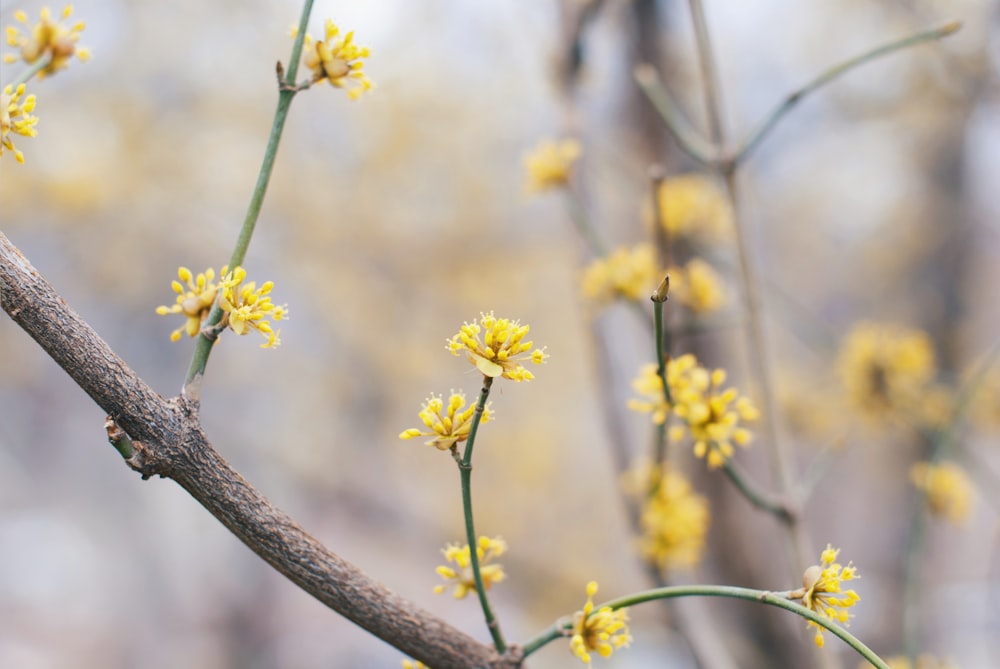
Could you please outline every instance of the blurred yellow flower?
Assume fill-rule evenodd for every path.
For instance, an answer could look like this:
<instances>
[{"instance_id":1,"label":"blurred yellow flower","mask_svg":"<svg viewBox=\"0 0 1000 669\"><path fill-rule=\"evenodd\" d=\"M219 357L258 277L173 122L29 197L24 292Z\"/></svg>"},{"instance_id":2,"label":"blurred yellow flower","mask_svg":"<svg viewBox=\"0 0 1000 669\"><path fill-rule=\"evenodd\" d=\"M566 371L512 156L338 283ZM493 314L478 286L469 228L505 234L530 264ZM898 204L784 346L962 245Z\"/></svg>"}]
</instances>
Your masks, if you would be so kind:
<instances>
[{"instance_id":1,"label":"blurred yellow flower","mask_svg":"<svg viewBox=\"0 0 1000 669\"><path fill-rule=\"evenodd\" d=\"M669 273L671 278L671 288L670 295L693 312L701 314L716 311L723 307L727 300L722 278L707 262L699 258L693 258L684 267L671 269Z\"/></svg>"},{"instance_id":2,"label":"blurred yellow flower","mask_svg":"<svg viewBox=\"0 0 1000 669\"><path fill-rule=\"evenodd\" d=\"M25 92L26 84L20 83L15 90L11 85L7 85L0 94L0 156L6 150L13 152L17 162L24 163L23 153L14 146L12 135L16 134L27 137L34 137L38 134L34 126L38 123L38 118L31 115L36 103L36 96L32 94L21 99Z\"/></svg>"},{"instance_id":3,"label":"blurred yellow flower","mask_svg":"<svg viewBox=\"0 0 1000 669\"><path fill-rule=\"evenodd\" d=\"M537 365L543 363L548 356L544 353L544 349L533 349L533 341L522 341L531 328L527 325L520 325L520 321L501 318L495 318L492 311L488 313L482 313L479 322L465 323L460 331L447 341L446 348L457 356L464 352L468 359L485 376L493 378L500 376L517 382L532 380L534 375L523 367L522 362L529 360Z\"/></svg>"},{"instance_id":4,"label":"blurred yellow flower","mask_svg":"<svg viewBox=\"0 0 1000 669\"><path fill-rule=\"evenodd\" d=\"M463 599L470 591L475 593L475 582L471 564L471 556L468 543L460 548L457 544L449 544L442 552L447 561L454 564L454 568L447 565L438 566L436 572L447 581L453 582L454 586L453 596L457 599ZM483 586L488 591L494 583L500 583L506 576L501 565L491 563L507 551L507 545L501 537L491 538L482 535L477 542L477 554ZM452 584L442 584L434 587L435 594L442 594Z\"/></svg>"},{"instance_id":5,"label":"blurred yellow flower","mask_svg":"<svg viewBox=\"0 0 1000 669\"><path fill-rule=\"evenodd\" d=\"M577 139L566 139L559 142L548 140L543 141L533 150L524 156L524 163L528 176L527 189L531 192L538 192L563 187L569 183L572 173L573 166L582 153L582 146Z\"/></svg>"},{"instance_id":6,"label":"blurred yellow flower","mask_svg":"<svg viewBox=\"0 0 1000 669\"><path fill-rule=\"evenodd\" d=\"M615 610L605 606L594 612L593 597L598 589L598 584L592 580L586 587L587 600L582 610L574 613L570 648L571 652L587 665L591 666L591 651L595 651L603 657L607 658L617 649L629 646L632 639L628 627L628 615L625 609Z\"/></svg>"},{"instance_id":7,"label":"blurred yellow flower","mask_svg":"<svg viewBox=\"0 0 1000 669\"><path fill-rule=\"evenodd\" d=\"M912 467L910 473L911 482L925 494L929 510L934 516L942 516L957 526L967 521L971 511L973 492L973 486L964 470L956 464L949 462L943 462L936 464L929 462L917 462Z\"/></svg>"},{"instance_id":8,"label":"blurred yellow flower","mask_svg":"<svg viewBox=\"0 0 1000 669\"><path fill-rule=\"evenodd\" d=\"M930 338L923 331L907 329L896 325L863 322L854 326L847 335L841 347L837 362L837 370L850 404L863 416L874 423L884 422L887 415L896 412L921 413L927 388L935 374L935 356Z\"/></svg>"},{"instance_id":9,"label":"blurred yellow flower","mask_svg":"<svg viewBox=\"0 0 1000 669\"><path fill-rule=\"evenodd\" d=\"M668 404L662 392L663 387L655 364L643 366L632 387L643 395L643 399L630 399L627 404L630 409L651 414L654 424L663 424L671 411L683 422L683 426L673 426L668 433L672 441L680 441L689 433L694 443L694 454L700 458L705 457L710 468L721 467L734 453L733 444L746 447L752 439L752 433L740 425L740 421L752 421L759 418L759 412L747 397L741 396L735 388L722 389L727 374L721 369L710 371L700 366L693 354L686 354L667 362L666 374L673 404Z\"/></svg>"},{"instance_id":10,"label":"blurred yellow flower","mask_svg":"<svg viewBox=\"0 0 1000 669\"><path fill-rule=\"evenodd\" d=\"M247 334L253 329L265 337L266 342L260 346L266 349L280 345L280 331L275 332L269 320L280 321L287 317L287 305L274 305L269 295L274 285L271 281L264 282L258 290L255 282L243 283L247 272L240 266L227 273L228 267L222 269L223 278L220 282L221 294L218 302L225 313L223 323L240 336Z\"/></svg>"},{"instance_id":11,"label":"blurred yellow flower","mask_svg":"<svg viewBox=\"0 0 1000 669\"><path fill-rule=\"evenodd\" d=\"M14 16L17 21L25 26L26 31L22 33L18 26L8 26L6 30L6 40L9 45L20 49L20 55L6 54L3 59L5 63L13 63L20 57L25 62L31 64L46 56L50 58L49 62L38 74L40 80L67 67L73 55L84 62L90 59L90 51L86 48L77 46L80 34L85 29L85 22L79 21L69 27L62 24L73 14L73 5L66 5L57 21L53 21L49 8L43 6L38 23L31 25L27 14L22 10L15 11Z\"/></svg>"},{"instance_id":12,"label":"blurred yellow flower","mask_svg":"<svg viewBox=\"0 0 1000 669\"><path fill-rule=\"evenodd\" d=\"M659 207L659 220L667 234L673 237L698 237L712 240L725 239L732 231L732 214L727 199L712 179L698 174L688 174L664 180L658 189L657 200Z\"/></svg>"},{"instance_id":13,"label":"blurred yellow flower","mask_svg":"<svg viewBox=\"0 0 1000 669\"><path fill-rule=\"evenodd\" d=\"M303 61L313 72L312 83L317 83L325 80L335 87L344 88L351 82L358 84L348 89L348 97L353 100L360 98L364 93L373 89L374 84L363 71L365 59L371 56L371 49L354 44L354 31L348 32L343 38L339 38L340 28L328 18L325 23L324 39L316 40L307 34L304 38ZM297 27L293 32L293 38L297 33Z\"/></svg>"},{"instance_id":14,"label":"blurred yellow flower","mask_svg":"<svg viewBox=\"0 0 1000 669\"><path fill-rule=\"evenodd\" d=\"M958 665L949 660L941 660L929 654L921 654L916 659L915 665L905 656L901 655L890 657L885 659L886 664L892 669L958 669ZM871 665L867 661L863 661L857 669L870 669Z\"/></svg>"},{"instance_id":15,"label":"blurred yellow flower","mask_svg":"<svg viewBox=\"0 0 1000 669\"><path fill-rule=\"evenodd\" d=\"M402 669L429 669L426 665L419 661L405 659L401 661Z\"/></svg>"},{"instance_id":16,"label":"blurred yellow flower","mask_svg":"<svg viewBox=\"0 0 1000 669\"><path fill-rule=\"evenodd\" d=\"M422 436L434 437L424 443L442 450L448 450L458 443L468 439L475 411L475 403L466 407L466 398L465 393L452 391L446 409L442 397L431 395L424 404L419 416L429 431L422 431L417 428L410 428L400 433L399 439L410 439ZM484 408L481 424L489 422L493 416L489 402Z\"/></svg>"},{"instance_id":17,"label":"blurred yellow flower","mask_svg":"<svg viewBox=\"0 0 1000 669\"><path fill-rule=\"evenodd\" d=\"M636 482L642 482L641 486L631 492L644 500L639 522L643 534L639 544L641 554L662 568L669 569L695 566L701 559L711 518L707 499L695 492L686 478L678 471L668 465L652 467L647 464L638 468L634 475Z\"/></svg>"},{"instance_id":18,"label":"blurred yellow flower","mask_svg":"<svg viewBox=\"0 0 1000 669\"><path fill-rule=\"evenodd\" d=\"M585 297L600 303L610 302L619 297L629 300L636 300L649 297L661 277L657 267L655 250L651 244L644 243L631 248L620 247L605 258L594 259L584 271L582 282L582 290Z\"/></svg>"},{"instance_id":19,"label":"blurred yellow flower","mask_svg":"<svg viewBox=\"0 0 1000 669\"><path fill-rule=\"evenodd\" d=\"M803 606L832 621L847 626L850 616L848 609L861 600L859 596L853 589L843 589L842 584L859 577L856 569L851 562L845 567L836 562L839 549L834 549L828 544L826 549L822 552L820 565L812 565L803 573L803 588L789 593L789 599L801 599ZM810 620L808 626L816 628L815 642L818 647L823 648L825 628Z\"/></svg>"},{"instance_id":20,"label":"blurred yellow flower","mask_svg":"<svg viewBox=\"0 0 1000 669\"><path fill-rule=\"evenodd\" d=\"M177 314L183 314L187 319L185 324L170 334L171 341L178 341L184 332L190 337L194 337L199 334L202 322L206 319L215 301L219 286L214 282L215 272L210 268L206 269L204 273L199 273L196 278L187 267L180 267L178 271L178 277L183 284L175 279L172 283L172 288L177 295L175 303L169 307L165 306L156 307L156 313L160 315Z\"/></svg>"}]
</instances>

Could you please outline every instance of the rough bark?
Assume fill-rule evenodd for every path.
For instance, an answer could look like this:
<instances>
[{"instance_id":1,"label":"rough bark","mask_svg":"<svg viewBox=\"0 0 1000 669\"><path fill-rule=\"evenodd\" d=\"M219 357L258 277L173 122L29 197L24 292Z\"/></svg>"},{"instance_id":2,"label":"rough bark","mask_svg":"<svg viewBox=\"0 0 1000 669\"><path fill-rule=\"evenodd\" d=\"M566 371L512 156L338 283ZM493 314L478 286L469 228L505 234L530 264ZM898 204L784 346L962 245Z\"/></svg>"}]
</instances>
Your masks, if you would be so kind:
<instances>
[{"instance_id":1,"label":"rough bark","mask_svg":"<svg viewBox=\"0 0 1000 669\"><path fill-rule=\"evenodd\" d=\"M149 387L54 290L10 241L0 232L0 304L6 313L27 332L130 437L136 453L125 462L145 478L156 476L173 479L254 552L297 585L340 614L406 654L438 669L501 668L520 666L522 651L514 646L504 656L406 600L326 548L254 488L215 451L199 424L197 401L182 396L166 400Z\"/></svg>"}]
</instances>

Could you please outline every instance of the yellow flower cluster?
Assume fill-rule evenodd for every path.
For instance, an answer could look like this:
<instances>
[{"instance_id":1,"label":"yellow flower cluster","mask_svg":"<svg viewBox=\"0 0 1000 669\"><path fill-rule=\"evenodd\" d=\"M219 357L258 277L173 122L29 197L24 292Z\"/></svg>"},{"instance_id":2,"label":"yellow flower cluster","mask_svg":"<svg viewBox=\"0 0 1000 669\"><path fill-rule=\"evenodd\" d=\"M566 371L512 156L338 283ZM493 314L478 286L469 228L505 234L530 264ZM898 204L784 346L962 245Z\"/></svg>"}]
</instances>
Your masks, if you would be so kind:
<instances>
[{"instance_id":1,"label":"yellow flower cluster","mask_svg":"<svg viewBox=\"0 0 1000 669\"><path fill-rule=\"evenodd\" d=\"M962 525L968 518L972 505L973 487L965 471L955 463L945 462L937 464L929 462L918 462L911 467L910 476L912 483L925 494L929 510L934 515L944 517L956 525Z\"/></svg>"},{"instance_id":2,"label":"yellow flower cluster","mask_svg":"<svg viewBox=\"0 0 1000 669\"><path fill-rule=\"evenodd\" d=\"M171 341L178 341L185 332L190 337L196 337L200 333L202 324L208 316L217 298L224 314L220 327L228 327L240 336L255 330L268 339L261 347L268 348L280 345L279 332L274 331L268 319L278 321L287 317L287 306L273 305L269 294L273 287L273 282L267 281L258 289L255 282L243 283L247 272L241 267L236 267L231 273L226 266L221 269L222 280L216 284L214 271L210 268L195 277L187 267L179 267L178 274L180 281L174 280L171 285L177 296L174 305L157 307L156 313L160 315L181 314L186 318L185 324L171 333Z\"/></svg>"},{"instance_id":3,"label":"yellow flower cluster","mask_svg":"<svg viewBox=\"0 0 1000 669\"><path fill-rule=\"evenodd\" d=\"M185 332L190 337L195 337L199 334L202 323L208 315L215 301L218 290L218 284L214 282L215 274L213 269L209 268L195 277L187 267L179 267L178 274L180 281L174 280L171 285L177 296L175 303L169 307L165 306L156 307L156 313L160 315L177 314L183 314L187 319L184 325L171 333L171 341L178 341Z\"/></svg>"},{"instance_id":4,"label":"yellow flower cluster","mask_svg":"<svg viewBox=\"0 0 1000 669\"><path fill-rule=\"evenodd\" d=\"M645 498L640 517L642 533L639 546L641 554L664 569L688 567L698 564L701 558L711 518L707 499L696 493L683 475L668 465L653 468L648 465L639 469L636 480L642 482L641 488L631 491Z\"/></svg>"},{"instance_id":5,"label":"yellow flower cluster","mask_svg":"<svg viewBox=\"0 0 1000 669\"><path fill-rule=\"evenodd\" d=\"M682 304L695 313L700 314L710 313L721 309L726 303L726 294L721 277L707 262L699 258L694 258L683 267L671 269L669 273L671 278L671 296L676 298Z\"/></svg>"},{"instance_id":6,"label":"yellow flower cluster","mask_svg":"<svg viewBox=\"0 0 1000 669\"><path fill-rule=\"evenodd\" d=\"M688 174L669 179L663 181L658 190L657 201L659 208L659 220L667 234L673 237L696 237L710 239L724 239L731 233L733 224L731 210L725 197L713 180L697 174Z\"/></svg>"},{"instance_id":7,"label":"yellow flower cluster","mask_svg":"<svg viewBox=\"0 0 1000 669\"><path fill-rule=\"evenodd\" d=\"M340 39L340 28L328 18L325 23L324 38L320 40L314 39L307 34L304 38L304 64L313 71L312 83L317 83L325 80L335 87L344 88L352 82L358 84L348 89L347 94L350 99L357 100L365 93L373 89L374 85L363 70L364 60L372 55L370 49L355 44L353 30ZM297 27L293 32L293 37L297 32Z\"/></svg>"},{"instance_id":8,"label":"yellow flower cluster","mask_svg":"<svg viewBox=\"0 0 1000 669\"><path fill-rule=\"evenodd\" d=\"M287 305L276 305L271 302L270 294L274 284L270 281L264 282L258 289L255 282L242 283L246 277L246 271L240 266L227 273L225 266L222 271L223 277L220 283L221 291L218 302L225 313L223 322L238 335L248 334L251 330L256 331L265 337L266 341L261 348L271 348L280 344L280 330L275 333L269 320L279 321L287 317Z\"/></svg>"},{"instance_id":9,"label":"yellow flower cluster","mask_svg":"<svg viewBox=\"0 0 1000 669\"><path fill-rule=\"evenodd\" d=\"M419 414L419 416L429 431L422 431L417 428L410 428L400 433L399 439L410 439L422 436L432 436L425 444L443 450L448 450L460 442L468 439L475 411L475 403L466 407L466 398L465 393L452 391L446 407L441 396L430 395ZM487 423L493 417L489 402L484 408L481 423Z\"/></svg>"},{"instance_id":10,"label":"yellow flower cluster","mask_svg":"<svg viewBox=\"0 0 1000 669\"><path fill-rule=\"evenodd\" d=\"M585 297L600 303L610 302L620 297L629 300L637 300L648 297L661 277L657 267L655 249L651 244L643 243L630 249L623 247L616 250L605 258L594 259L584 271L582 282L582 291Z\"/></svg>"},{"instance_id":11,"label":"yellow flower cluster","mask_svg":"<svg viewBox=\"0 0 1000 669\"><path fill-rule=\"evenodd\" d=\"M531 328L527 325L520 325L520 321L494 317L492 312L482 313L479 322L465 323L457 334L448 340L445 347L456 356L465 353L470 361L484 376L494 378L500 376L517 382L532 380L535 376L524 367L522 362L529 360L536 364L542 364L547 357L543 349L533 349L533 341L523 341Z\"/></svg>"},{"instance_id":12,"label":"yellow flower cluster","mask_svg":"<svg viewBox=\"0 0 1000 669\"><path fill-rule=\"evenodd\" d=\"M9 45L20 49L20 54L6 54L3 59L5 63L13 63L19 58L29 64L34 63L43 57L49 57L49 63L37 74L41 79L67 67L71 58L75 55L82 61L88 61L91 55L88 49L76 45L86 24L81 20L69 27L63 24L73 13L73 5L65 5L58 20L54 21L50 10L46 7L41 10L39 22L31 26L26 12L19 10L14 13L15 19L25 26L25 33L15 26L8 26L6 32L6 40Z\"/></svg>"},{"instance_id":13,"label":"yellow flower cluster","mask_svg":"<svg viewBox=\"0 0 1000 669\"><path fill-rule=\"evenodd\" d=\"M579 141L575 139L566 139L559 142L546 139L524 157L524 163L527 173L527 188L529 192L539 192L563 187L569 184L573 166L582 153L582 147Z\"/></svg>"},{"instance_id":14,"label":"yellow flower cluster","mask_svg":"<svg viewBox=\"0 0 1000 669\"><path fill-rule=\"evenodd\" d=\"M861 600L859 596L853 589L843 589L842 584L859 577L853 563L843 566L836 562L839 551L828 544L826 549L821 553L821 564L810 566L803 575L803 588L789 593L789 599L801 599L803 606L830 620L847 626L850 616L848 609ZM825 628L810 620L807 625L816 628L815 642L818 647L823 648Z\"/></svg>"},{"instance_id":15,"label":"yellow flower cluster","mask_svg":"<svg viewBox=\"0 0 1000 669\"><path fill-rule=\"evenodd\" d=\"M14 146L12 134L28 137L34 137L38 134L34 126L38 123L38 118L31 115L36 103L36 96L33 94L25 96L25 83L20 83L15 90L11 85L6 86L0 94L0 156L6 150L13 152L16 160L20 163L24 163L23 153Z\"/></svg>"},{"instance_id":16,"label":"yellow flower cluster","mask_svg":"<svg viewBox=\"0 0 1000 669\"><path fill-rule=\"evenodd\" d=\"M930 383L935 375L935 356L930 338L922 331L908 329L893 325L864 322L853 327L844 340L837 361L837 370L851 405L873 423L883 422L887 414L896 411L920 411Z\"/></svg>"},{"instance_id":17,"label":"yellow flower cluster","mask_svg":"<svg viewBox=\"0 0 1000 669\"><path fill-rule=\"evenodd\" d=\"M628 400L629 409L651 413L654 424L663 424L671 412L682 420L683 425L671 427L669 434L671 441L680 441L689 433L693 441L695 456L707 459L708 466L713 469L722 466L734 453L733 444L746 447L752 439L752 433L741 425L741 421L752 421L759 418L759 412L747 397L741 396L735 388L722 388L727 375L721 368L711 371L699 365L694 355L686 354L667 362L666 376L673 403L669 404L664 396L662 381L654 364L644 366L632 386L643 398Z\"/></svg>"},{"instance_id":18,"label":"yellow flower cluster","mask_svg":"<svg viewBox=\"0 0 1000 669\"><path fill-rule=\"evenodd\" d=\"M603 607L595 612L593 598L598 589L598 584L592 580L586 587L587 600L582 610L574 614L570 647L571 653L591 667L591 651L595 651L603 657L607 658L617 649L629 646L632 639L628 627L628 615L626 610L613 610L609 607Z\"/></svg>"},{"instance_id":19,"label":"yellow flower cluster","mask_svg":"<svg viewBox=\"0 0 1000 669\"><path fill-rule=\"evenodd\" d=\"M455 544L449 544L442 552L446 560L456 566L441 565L436 568L437 573L447 581L453 582L454 586L453 596L457 599L463 599L470 591L475 593L475 582L471 564L469 544L460 547ZM503 581L505 576L502 565L490 563L506 552L507 546L502 538L490 538L482 535L478 541L476 550L484 589L489 590L493 584ZM440 594L447 590L450 584L442 584L434 587L435 594Z\"/></svg>"}]
</instances>

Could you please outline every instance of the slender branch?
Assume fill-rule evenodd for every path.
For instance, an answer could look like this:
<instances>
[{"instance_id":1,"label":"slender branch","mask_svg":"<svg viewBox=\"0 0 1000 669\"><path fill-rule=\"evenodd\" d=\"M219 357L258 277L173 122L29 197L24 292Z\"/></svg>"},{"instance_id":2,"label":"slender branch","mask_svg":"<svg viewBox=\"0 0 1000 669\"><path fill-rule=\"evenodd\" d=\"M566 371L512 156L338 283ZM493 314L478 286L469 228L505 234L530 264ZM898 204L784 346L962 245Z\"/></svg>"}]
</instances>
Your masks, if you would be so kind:
<instances>
[{"instance_id":1,"label":"slender branch","mask_svg":"<svg viewBox=\"0 0 1000 669\"><path fill-rule=\"evenodd\" d=\"M305 0L292 50L291 58L284 81L279 81L278 100L265 152L245 218L228 264L230 271L243 264L266 194L284 127L292 101L300 89L295 83L313 0ZM217 302L205 321L202 333L198 337L184 386L190 390L195 379L203 375L214 344L218 336L214 329L222 320L224 313ZM284 69L279 61L278 66L279 80Z\"/></svg>"},{"instance_id":2,"label":"slender branch","mask_svg":"<svg viewBox=\"0 0 1000 669\"><path fill-rule=\"evenodd\" d=\"M498 653L505 653L506 645L500 627L490 604L482 578L478 554L478 542L474 526L474 519L471 492L472 455L476 437L494 378L484 375L482 388L475 409L463 457L459 465L465 525L470 561L477 593L483 612L486 623Z\"/></svg>"},{"instance_id":3,"label":"slender branch","mask_svg":"<svg viewBox=\"0 0 1000 669\"><path fill-rule=\"evenodd\" d=\"M943 38L956 32L961 28L961 22L953 21L940 27L920 32L875 48L849 59L826 70L805 85L790 94L767 115L759 127L746 138L740 147L726 159L730 169L734 169L748 157L751 153L769 134L781 119L809 94L849 71L889 54L926 42Z\"/></svg>"},{"instance_id":4,"label":"slender branch","mask_svg":"<svg viewBox=\"0 0 1000 669\"><path fill-rule=\"evenodd\" d=\"M655 69L650 64L641 64L635 68L633 75L637 83L657 110L668 129L678 142L678 147L700 164L710 166L719 162L720 156L718 148L701 135L684 116L677 101L660 79Z\"/></svg>"},{"instance_id":5,"label":"slender branch","mask_svg":"<svg viewBox=\"0 0 1000 669\"><path fill-rule=\"evenodd\" d=\"M758 487L745 473L741 472L731 460L726 460L723 466L723 470L727 476L750 503L759 509L771 513L784 523L791 524L795 521L796 515L785 502L770 495Z\"/></svg>"},{"instance_id":6,"label":"slender branch","mask_svg":"<svg viewBox=\"0 0 1000 669\"><path fill-rule=\"evenodd\" d=\"M257 491L212 448L198 422L197 402L188 396L166 400L156 393L125 364L79 315L74 312L9 240L0 232L0 305L128 435L135 453L125 462L145 477L158 476L173 479L252 550L297 585L335 611L410 656L437 668L465 669L469 667L518 667L520 650L514 646L503 656L401 597L322 545Z\"/></svg>"},{"instance_id":7,"label":"slender branch","mask_svg":"<svg viewBox=\"0 0 1000 669\"><path fill-rule=\"evenodd\" d=\"M825 617L789 599L790 592L774 592L730 586L708 585L686 585L658 588L608 601L593 608L595 612L606 607L615 610L657 600L682 597L720 597L744 600L781 608L808 620L829 631L844 641L875 667L879 669L891 669L883 660L862 642L846 630ZM560 621L539 635L524 644L524 656L529 656L550 642L567 635L568 623Z\"/></svg>"}]
</instances>

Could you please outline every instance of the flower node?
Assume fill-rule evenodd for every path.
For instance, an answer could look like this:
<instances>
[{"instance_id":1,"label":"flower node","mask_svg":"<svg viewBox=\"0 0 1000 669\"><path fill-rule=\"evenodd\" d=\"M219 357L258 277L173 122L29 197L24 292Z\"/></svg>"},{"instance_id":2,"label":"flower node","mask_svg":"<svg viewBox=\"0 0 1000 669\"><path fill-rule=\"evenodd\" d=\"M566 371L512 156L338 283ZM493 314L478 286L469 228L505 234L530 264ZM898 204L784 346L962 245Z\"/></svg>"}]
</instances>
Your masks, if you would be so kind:
<instances>
[{"instance_id":1,"label":"flower node","mask_svg":"<svg viewBox=\"0 0 1000 669\"><path fill-rule=\"evenodd\" d=\"M46 56L49 57L49 62L38 74L39 80L67 67L71 58L75 55L81 61L86 62L91 56L89 49L77 46L80 34L85 29L85 22L79 21L71 26L63 24L73 13L73 5L66 5L62 11L58 20L53 21L49 8L42 8L38 23L31 25L27 14L23 11L19 10L14 13L15 20L24 26L24 32L16 26L7 26L6 39L8 45L20 49L20 54L5 54L3 60L7 63L12 63L20 58L26 63L31 64Z\"/></svg>"},{"instance_id":2,"label":"flower node","mask_svg":"<svg viewBox=\"0 0 1000 669\"><path fill-rule=\"evenodd\" d=\"M270 281L264 282L258 289L255 281L243 284L247 272L241 267L237 266L234 270L227 272L228 267L223 267L220 285L221 291L218 302L224 313L224 321L232 331L239 335L244 335L255 330L267 339L261 348L270 348L280 345L280 331L274 331L270 320L279 321L287 318L288 310L287 305L276 305L271 302L270 294L274 284Z\"/></svg>"},{"instance_id":3,"label":"flower node","mask_svg":"<svg viewBox=\"0 0 1000 669\"><path fill-rule=\"evenodd\" d=\"M326 80L332 85L339 88L346 88L351 84L347 91L348 98L356 101L365 93L373 89L374 85L363 70L364 60L371 56L370 48L357 45L354 41L354 32L352 31L341 37L340 28L328 18L325 23L324 39L316 40L307 34L304 38L303 63L313 71L312 84ZM294 29L293 36L298 32Z\"/></svg>"},{"instance_id":4,"label":"flower node","mask_svg":"<svg viewBox=\"0 0 1000 669\"><path fill-rule=\"evenodd\" d=\"M158 315L183 314L186 319L186 323L170 334L171 341L178 341L185 332L190 338L199 335L202 322L206 319L215 301L219 285L214 282L215 274L213 269L209 268L195 277L187 267L179 267L178 274L180 281L174 280L171 285L177 296L174 304L170 306L160 306L155 309Z\"/></svg>"},{"instance_id":5,"label":"flower node","mask_svg":"<svg viewBox=\"0 0 1000 669\"><path fill-rule=\"evenodd\" d=\"M434 586L435 595L443 593L450 585L454 585L453 596L457 599L462 599L471 591L475 592L475 582L471 561L469 545L449 544L441 551L446 560L455 566L444 565L438 566L436 572L449 583ZM507 545L501 537L491 538L482 535L477 542L477 554L483 586L488 591L494 584L504 580L505 576L502 565L491 563L507 551Z\"/></svg>"},{"instance_id":6,"label":"flower node","mask_svg":"<svg viewBox=\"0 0 1000 669\"><path fill-rule=\"evenodd\" d=\"M31 115L36 103L36 96L33 94L25 96L25 83L20 83L15 90L11 85L7 85L0 94L0 156L5 150L12 151L18 163L24 163L23 153L14 146L13 135L19 135L27 137L34 137L38 134L35 128L39 118Z\"/></svg>"},{"instance_id":7,"label":"flower node","mask_svg":"<svg viewBox=\"0 0 1000 669\"><path fill-rule=\"evenodd\" d=\"M861 600L859 596L853 589L843 589L842 584L860 577L852 563L844 566L836 562L839 551L828 544L826 549L821 554L820 564L811 566L803 573L803 587L788 594L789 599L801 599L802 605L829 620L847 626L851 615L847 610ZM810 620L808 626L817 628L814 640L817 646L822 648L824 644L823 627Z\"/></svg>"},{"instance_id":8,"label":"flower node","mask_svg":"<svg viewBox=\"0 0 1000 669\"><path fill-rule=\"evenodd\" d=\"M515 381L528 381L534 378L533 374L525 368L522 363L529 360L535 364L542 364L548 357L543 348L534 348L533 341L523 341L531 328L527 325L521 325L519 321L494 317L492 310L488 314L482 313L479 322L465 323L457 334L448 340L445 347L457 356L464 352L469 360L486 377L495 378L499 376Z\"/></svg>"},{"instance_id":9,"label":"flower node","mask_svg":"<svg viewBox=\"0 0 1000 669\"><path fill-rule=\"evenodd\" d=\"M570 645L570 651L590 667L592 659L589 652L594 651L606 659L617 649L629 646L632 640L628 627L628 615L625 609L614 610L609 607L603 607L595 611L593 597L598 589L598 584L592 580L586 587L587 600L582 610L574 613Z\"/></svg>"},{"instance_id":10,"label":"flower node","mask_svg":"<svg viewBox=\"0 0 1000 669\"><path fill-rule=\"evenodd\" d=\"M446 406L441 396L431 395L424 404L419 416L427 429L411 428L400 433L399 439L410 439L422 436L433 437L424 444L443 450L448 450L460 442L468 439L475 412L475 404L466 406L466 395L460 391L452 391ZM489 402L484 408L481 423L488 423L493 417Z\"/></svg>"},{"instance_id":11,"label":"flower node","mask_svg":"<svg viewBox=\"0 0 1000 669\"><path fill-rule=\"evenodd\" d=\"M733 230L732 213L725 196L711 179L697 174L687 174L664 180L657 191L658 220L667 234L673 237L698 237L713 240L726 239Z\"/></svg>"}]
</instances>

